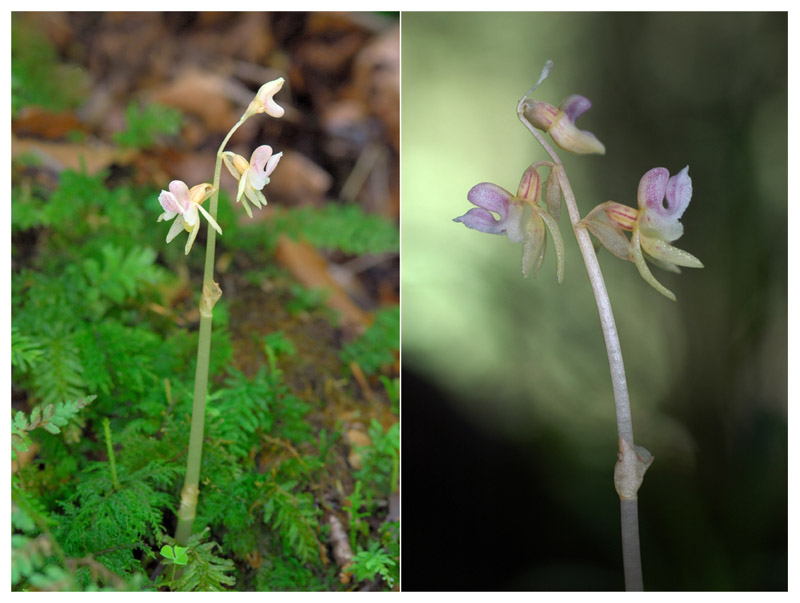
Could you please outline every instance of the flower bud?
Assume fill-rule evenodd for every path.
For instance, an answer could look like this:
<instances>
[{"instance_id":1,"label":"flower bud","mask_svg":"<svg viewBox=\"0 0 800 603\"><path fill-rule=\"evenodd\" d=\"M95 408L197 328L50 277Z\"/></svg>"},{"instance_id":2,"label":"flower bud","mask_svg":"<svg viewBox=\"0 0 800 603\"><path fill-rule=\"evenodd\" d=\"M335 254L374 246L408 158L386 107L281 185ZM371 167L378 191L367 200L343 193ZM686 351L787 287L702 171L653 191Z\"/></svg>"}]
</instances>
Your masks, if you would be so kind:
<instances>
[{"instance_id":1,"label":"flower bud","mask_svg":"<svg viewBox=\"0 0 800 603\"><path fill-rule=\"evenodd\" d=\"M524 173L522 177L518 188L517 197L530 202L536 203L539 197L541 186L541 179L538 173L538 167L541 162L537 162L529 167Z\"/></svg>"},{"instance_id":2,"label":"flower bud","mask_svg":"<svg viewBox=\"0 0 800 603\"><path fill-rule=\"evenodd\" d=\"M591 132L580 130L575 126L576 119L591 107L591 102L586 98L580 95L572 95L563 101L557 109L548 103L540 102L529 102L524 105L524 115L534 127L549 133L557 145L562 149L579 154L587 154L592 153L605 154L605 147Z\"/></svg>"}]
</instances>

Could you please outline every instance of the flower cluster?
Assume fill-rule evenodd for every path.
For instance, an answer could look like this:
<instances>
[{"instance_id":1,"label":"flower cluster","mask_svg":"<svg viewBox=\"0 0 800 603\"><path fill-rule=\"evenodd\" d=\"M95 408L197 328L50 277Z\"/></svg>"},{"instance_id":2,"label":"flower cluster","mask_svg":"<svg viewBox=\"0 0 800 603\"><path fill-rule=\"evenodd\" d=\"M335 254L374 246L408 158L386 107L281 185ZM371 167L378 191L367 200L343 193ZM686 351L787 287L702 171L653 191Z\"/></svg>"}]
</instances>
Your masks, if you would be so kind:
<instances>
[{"instance_id":1,"label":"flower cluster","mask_svg":"<svg viewBox=\"0 0 800 603\"><path fill-rule=\"evenodd\" d=\"M269 182L271 175L280 160L282 153L273 154L272 148L267 145L259 146L253 153L249 162L243 157L235 153L222 151L225 143L240 124L253 115L264 113L277 118L284 116L284 109L277 104L273 97L283 87L284 79L279 78L263 85L259 90L240 120L230 132L218 154L218 162L222 161L230 172L238 181L237 202L242 201L248 216L253 217L247 199L259 208L268 203L262 191ZM214 217L203 208L201 204L216 192L217 179L214 185L205 183L190 188L181 180L173 180L169 186L169 191L162 191L158 199L164 211L159 217L158 221L176 219L167 235L166 242L171 242L183 229L190 233L185 249L186 255L190 251L200 227L199 213L203 215L214 229L221 235L222 231ZM216 213L216 200L212 200L212 213Z\"/></svg>"},{"instance_id":2,"label":"flower cluster","mask_svg":"<svg viewBox=\"0 0 800 603\"><path fill-rule=\"evenodd\" d=\"M511 242L523 242L522 274L526 277L532 269L536 275L543 261L546 245L546 228L550 232L556 251L558 283L563 281L564 257L563 242L557 223L561 207L561 194L553 164L549 162L535 162L523 174L516 196L499 186L491 183L481 183L473 187L467 194L468 200L477 207L454 219L471 229L490 234L505 234ZM542 196L542 182L538 170L544 166L551 168ZM543 196L547 209L539 206Z\"/></svg>"},{"instance_id":3,"label":"flower cluster","mask_svg":"<svg viewBox=\"0 0 800 603\"><path fill-rule=\"evenodd\" d=\"M618 257L634 262L643 278L653 287L668 298L675 300L674 294L658 282L652 274L645 261L645 255L654 264L669 271L680 273L680 266L702 268L704 264L687 252L669 245L683 235L683 226L679 221L691 201L692 185L687 166L671 178L667 169L659 167L651 169L641 178L638 189L638 210L612 201L601 204L592 210L581 222L609 251ZM625 236L624 231L633 232L630 240Z\"/></svg>"}]
</instances>

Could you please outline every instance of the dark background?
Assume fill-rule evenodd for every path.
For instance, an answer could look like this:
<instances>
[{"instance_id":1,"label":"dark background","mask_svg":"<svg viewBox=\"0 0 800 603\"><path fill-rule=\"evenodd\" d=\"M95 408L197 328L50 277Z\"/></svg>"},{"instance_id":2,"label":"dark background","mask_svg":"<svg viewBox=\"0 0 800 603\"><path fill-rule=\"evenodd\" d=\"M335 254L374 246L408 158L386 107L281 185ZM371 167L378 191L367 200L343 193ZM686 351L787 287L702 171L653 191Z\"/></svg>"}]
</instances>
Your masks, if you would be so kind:
<instances>
[{"instance_id":1,"label":"dark background","mask_svg":"<svg viewBox=\"0 0 800 603\"><path fill-rule=\"evenodd\" d=\"M672 278L654 269L655 276L678 294L678 303L663 310L671 320L646 329L671 329L667 336L682 341L679 355L663 358L668 380L653 408L634 395L648 376L639 372L632 399L637 440L657 457L638 495L645 589L652 590L787 590L787 558L787 13L435 14L403 13L403 259L414 246L427 244L407 227L408 192L418 178L406 158L422 136L408 112L415 96L430 93L415 79L417 66L475 61L476 78L490 88L493 75L480 67L527 62L531 81L519 81L519 95L535 80L544 58L554 58L563 80L581 82L577 91L590 95L594 107L582 119L610 150L600 161L562 156L569 172L589 172L598 200L636 201L614 197L620 190L633 189L645 170L663 164L673 173L690 163L694 187L693 201L683 220L687 234L675 244L700 258L707 268ZM604 448L575 444L566 423L538 420L528 438L498 427L467 408L483 405L487 416L494 404L536 408L564 393L509 385L548 351L513 345L518 327L509 328L505 371L459 378L457 369L440 370L442 351L416 336L418 325L431 318L405 299L403 305L402 408L403 590L618 590L623 588L618 499L611 482L617 435L610 428L600 435ZM537 320L535 300L516 296L556 288L552 273L523 283L516 265L514 279L489 271L491 313L481 318L501 324L509 315ZM637 341L649 337L613 281L609 283L627 365L636 364ZM508 23L550 20L570 38L563 51L540 47L535 34L506 40ZM683 455L650 446L664 418L683 426L689 442ZM600 327L583 335L564 330L559 356L584 345L602 349ZM497 140L476 140L475 167L484 154L503 153ZM466 184L459 181L452 194L457 210L466 211ZM574 252L567 250L569 276L584 277ZM544 156L531 141L529 156L513 157L521 165ZM470 353L454 340L448 354L466 360ZM438 142L445 157L448 132L424 133ZM492 53L494 43L520 46L514 54ZM609 418L613 412L610 380L606 373L605 391ZM475 247L489 244L487 235L471 233ZM646 304L669 304L651 289ZM403 292L415 276L404 262ZM513 117L514 91L502 109ZM426 199L419 204L430 209L443 199ZM603 271L617 260L601 255ZM472 184L492 177L477 170ZM443 262L446 249L429 259ZM490 118L475 113L473 125ZM562 218L562 236L572 238ZM582 379L579 369L566 381Z\"/></svg>"}]
</instances>

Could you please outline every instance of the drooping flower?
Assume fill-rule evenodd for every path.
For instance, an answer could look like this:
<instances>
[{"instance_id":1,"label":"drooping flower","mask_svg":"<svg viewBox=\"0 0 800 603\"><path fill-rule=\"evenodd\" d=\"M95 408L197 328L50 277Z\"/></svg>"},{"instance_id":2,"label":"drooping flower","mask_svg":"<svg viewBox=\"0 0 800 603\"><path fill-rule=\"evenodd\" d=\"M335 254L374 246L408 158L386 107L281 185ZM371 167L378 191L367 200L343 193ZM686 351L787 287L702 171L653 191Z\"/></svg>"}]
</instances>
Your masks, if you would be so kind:
<instances>
[{"instance_id":1,"label":"drooping flower","mask_svg":"<svg viewBox=\"0 0 800 603\"><path fill-rule=\"evenodd\" d=\"M194 186L190 189L183 181L173 180L169 185L169 191L162 190L159 196L159 201L164 211L159 217L158 221L175 219L167 235L166 242L170 242L183 230L189 232L189 237L185 247L185 254L189 254L200 227L199 212L203 215L221 236L222 231L214 219L202 206L202 202L212 195L214 188L211 184L205 183Z\"/></svg>"},{"instance_id":2,"label":"drooping flower","mask_svg":"<svg viewBox=\"0 0 800 603\"><path fill-rule=\"evenodd\" d=\"M576 119L591 107L591 102L586 98L580 95L570 95L557 108L548 103L539 101L524 101L522 108L525 116L534 127L549 133L557 145L562 149L579 154L587 154L592 153L605 154L605 146L590 132L578 129L575 124Z\"/></svg>"},{"instance_id":3,"label":"drooping flower","mask_svg":"<svg viewBox=\"0 0 800 603\"><path fill-rule=\"evenodd\" d=\"M270 181L269 177L275 169L282 156L282 152L275 154L270 146L262 145L254 151L249 162L242 156L232 152L223 152L223 162L229 171L239 182L236 201L242 201L248 216L252 218L252 212L246 200L250 200L259 209L267 204L267 200L261 191Z\"/></svg>"},{"instance_id":4,"label":"drooping flower","mask_svg":"<svg viewBox=\"0 0 800 603\"><path fill-rule=\"evenodd\" d=\"M653 287L668 298L675 300L675 295L655 279L645 261L645 254L650 261L665 270L680 273L680 266L702 269L703 265L696 257L669 244L683 235L683 226L679 221L691 201L692 185L687 166L671 178L666 168L652 168L641 178L638 190L638 210L612 201L601 204L592 210L581 222L610 251L618 257L634 262L642 277ZM631 231L632 235L629 242L623 231Z\"/></svg>"},{"instance_id":5,"label":"drooping flower","mask_svg":"<svg viewBox=\"0 0 800 603\"><path fill-rule=\"evenodd\" d=\"M453 219L471 229L491 234L504 234L513 242L523 242L522 272L526 277L532 269L536 275L542 263L546 246L546 229L550 231L556 251L557 269L557 278L559 283L563 281L564 257L563 243L555 217L539 205L542 187L538 169L543 165L553 166L548 162L536 162L524 172L516 197L500 186L490 183L481 183L472 187L467 196L468 200L476 206L463 215ZM555 204L551 178L548 182L548 207ZM560 196L558 208L560 212Z\"/></svg>"},{"instance_id":6,"label":"drooping flower","mask_svg":"<svg viewBox=\"0 0 800 603\"><path fill-rule=\"evenodd\" d=\"M280 77L262 85L255 97L251 102L245 114L248 117L257 113L266 113L272 117L279 118L284 115L284 109L277 104L273 97L282 87L285 81L283 77Z\"/></svg>"}]
</instances>

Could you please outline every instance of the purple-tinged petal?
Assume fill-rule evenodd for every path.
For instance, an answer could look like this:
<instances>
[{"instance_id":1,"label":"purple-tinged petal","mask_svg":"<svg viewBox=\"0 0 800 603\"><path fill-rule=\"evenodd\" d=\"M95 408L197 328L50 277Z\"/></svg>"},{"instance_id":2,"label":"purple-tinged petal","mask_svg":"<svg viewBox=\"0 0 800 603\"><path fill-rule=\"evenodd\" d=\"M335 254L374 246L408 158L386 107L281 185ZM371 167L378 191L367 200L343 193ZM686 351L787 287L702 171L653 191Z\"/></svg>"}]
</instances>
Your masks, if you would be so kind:
<instances>
[{"instance_id":1,"label":"purple-tinged petal","mask_svg":"<svg viewBox=\"0 0 800 603\"><path fill-rule=\"evenodd\" d=\"M177 204L178 209L172 211L178 211L178 213L184 213L191 205L188 186L183 181L177 180L170 181L169 188L170 192L173 196Z\"/></svg>"},{"instance_id":2,"label":"purple-tinged petal","mask_svg":"<svg viewBox=\"0 0 800 603\"><path fill-rule=\"evenodd\" d=\"M664 168L654 168L646 172L640 181L638 191L638 204L641 209L651 208L652 209L663 209L662 201L664 200L669 174L668 170Z\"/></svg>"},{"instance_id":3,"label":"purple-tinged petal","mask_svg":"<svg viewBox=\"0 0 800 603\"><path fill-rule=\"evenodd\" d=\"M473 204L479 207L498 213L502 219L507 218L509 206L513 196L503 188L491 183L481 183L472 187L468 193L467 198Z\"/></svg>"},{"instance_id":4,"label":"purple-tinged petal","mask_svg":"<svg viewBox=\"0 0 800 603\"><path fill-rule=\"evenodd\" d=\"M165 212L165 219L171 219L176 215L180 213L182 209L178 204L173 194L167 191L162 190L158 199L160 204Z\"/></svg>"},{"instance_id":5,"label":"purple-tinged petal","mask_svg":"<svg viewBox=\"0 0 800 603\"><path fill-rule=\"evenodd\" d=\"M564 99L558 108L566 114L570 121L575 122L577 118L588 110L593 104L585 97L575 94Z\"/></svg>"},{"instance_id":6,"label":"purple-tinged petal","mask_svg":"<svg viewBox=\"0 0 800 603\"><path fill-rule=\"evenodd\" d=\"M666 197L668 209L676 220L681 217L691 201L692 191L692 183L688 171L688 165L677 174L669 179L666 189Z\"/></svg>"},{"instance_id":7,"label":"purple-tinged petal","mask_svg":"<svg viewBox=\"0 0 800 603\"><path fill-rule=\"evenodd\" d=\"M255 150L251 157L249 175L249 180L251 184L255 189L260 190L265 186L268 178L267 167L272 155L272 148L267 145L262 145Z\"/></svg>"},{"instance_id":8,"label":"purple-tinged petal","mask_svg":"<svg viewBox=\"0 0 800 603\"><path fill-rule=\"evenodd\" d=\"M453 221L462 223L469 228L478 231L491 234L505 234L505 225L499 220L488 210L479 208L472 208L465 214L454 219Z\"/></svg>"},{"instance_id":9,"label":"purple-tinged petal","mask_svg":"<svg viewBox=\"0 0 800 603\"><path fill-rule=\"evenodd\" d=\"M683 226L679 221L691 200L692 188L687 166L680 172L671 178L666 168L655 168L647 172L642 178L639 185L638 198L639 207L643 210L640 216L640 223L647 232L647 236L660 238L666 241L674 241L683 235Z\"/></svg>"}]
</instances>

